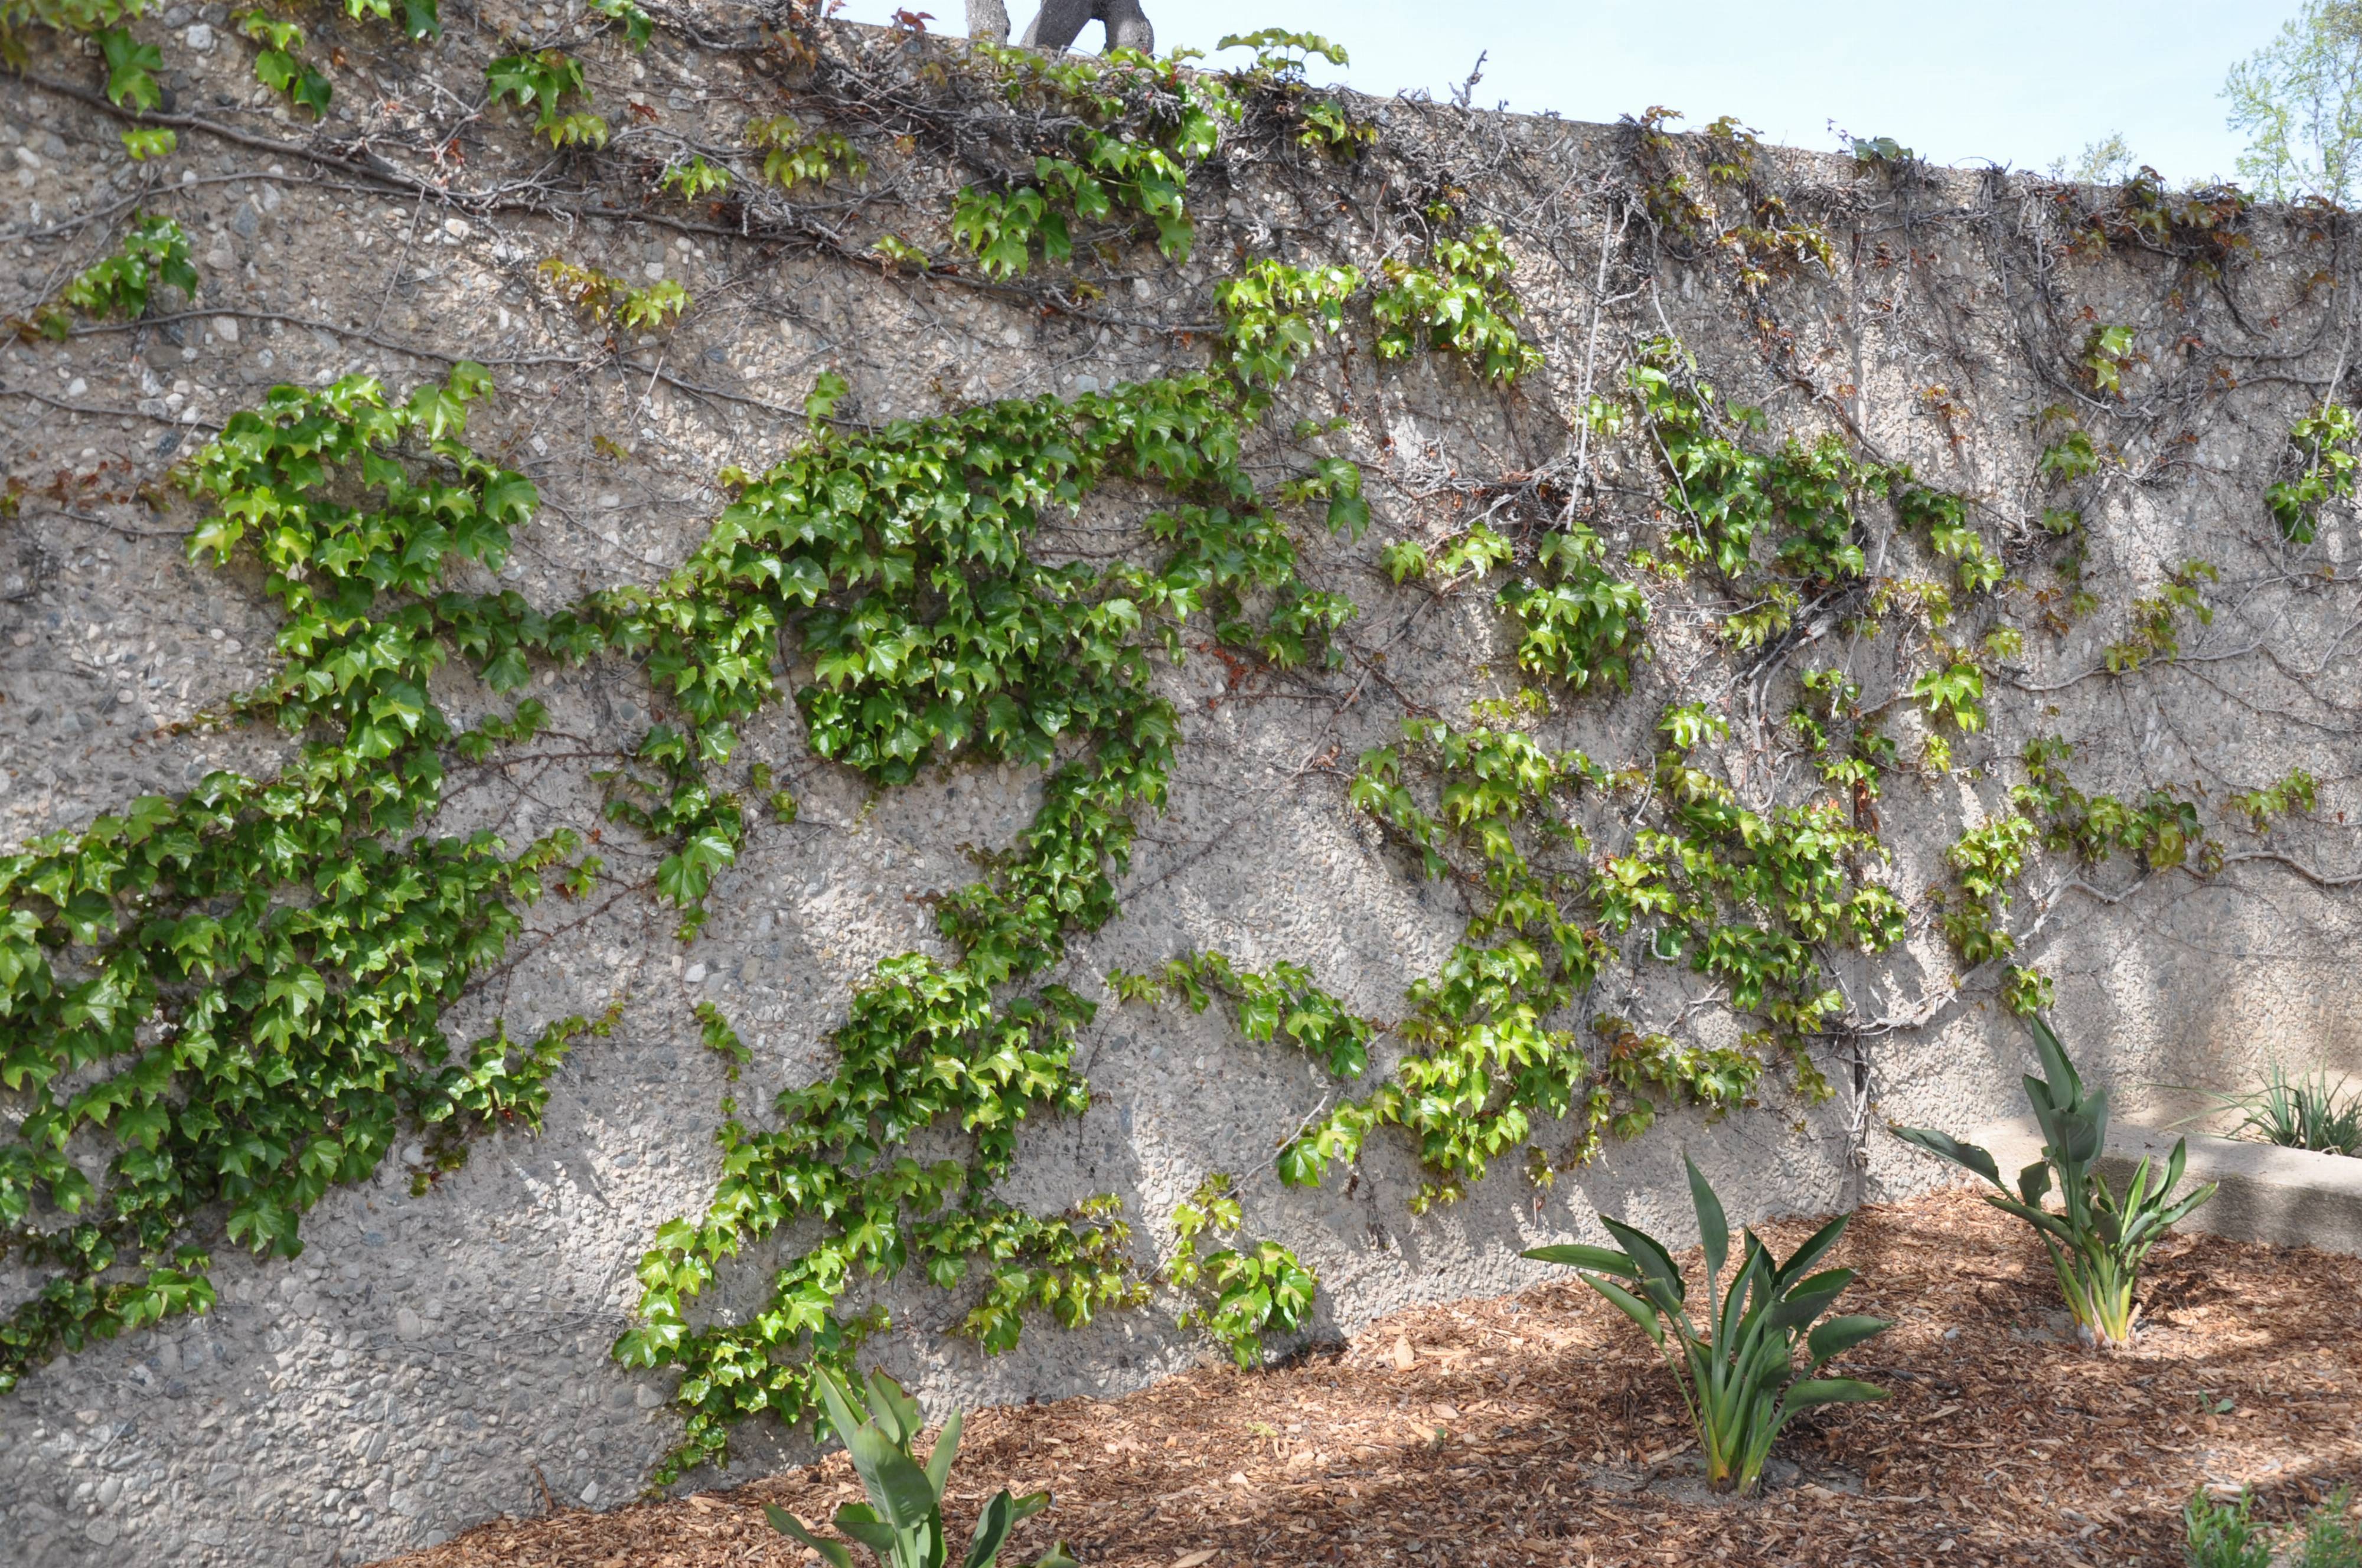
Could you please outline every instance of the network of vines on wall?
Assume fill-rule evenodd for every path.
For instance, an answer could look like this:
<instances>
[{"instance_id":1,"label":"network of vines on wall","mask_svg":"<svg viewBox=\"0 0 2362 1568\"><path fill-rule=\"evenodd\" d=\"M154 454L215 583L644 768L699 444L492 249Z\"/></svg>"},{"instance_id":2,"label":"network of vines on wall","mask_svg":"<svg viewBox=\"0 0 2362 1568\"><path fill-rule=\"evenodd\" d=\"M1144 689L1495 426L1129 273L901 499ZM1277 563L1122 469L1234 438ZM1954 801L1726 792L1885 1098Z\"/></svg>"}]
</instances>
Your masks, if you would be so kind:
<instances>
[{"instance_id":1,"label":"network of vines on wall","mask_svg":"<svg viewBox=\"0 0 2362 1568\"><path fill-rule=\"evenodd\" d=\"M1374 606L1490 605L1516 667L1501 695L1442 714L1403 696L1400 737L1339 770L1340 803L1463 905L1463 936L1385 1025L1357 1015L1305 967L1199 952L1105 982L1120 1002L1229 1008L1244 1039L1303 1050L1342 1096L1279 1149L1277 1180L1319 1185L1378 1136L1402 1136L1426 1173L1414 1208L1459 1201L1503 1159L1540 1185L1679 1106L1727 1115L1772 1094L1868 1106L1874 1041L1979 995L2029 1012L2051 997L2035 949L2058 901L2270 860L2325 888L2353 883L2259 836L2313 804L2320 781L2300 768L2210 801L2165 787L2128 800L2079 789L2070 739L2027 738L2008 796L1954 834L1942 887L1899 885L1882 818L1942 811L1925 783L1992 763L1988 709L2031 640L2100 616L2122 630L2081 679L2134 681L2182 657L2224 593L2340 590L2315 536L2356 473L2354 414L2318 387L2248 532L2279 569L2234 585L2192 558L2111 606L2086 565L2084 517L2119 488L2172 482L2241 362L2180 326L2240 301L2259 224L2235 192L2071 191L1962 207L1900 148L1864 142L1852 185L1803 193L1735 121L1679 136L1661 108L1627 122L1614 157L1518 209L1471 193L1529 179L1501 123L1379 113L1307 83L1325 39L1258 33L1246 68L843 38L791 10L750 41L621 0L596 0L569 28L488 48L481 103L561 160L562 189L431 194L462 211L622 215L1091 321L1126 271L1231 247L1172 350L1192 368L1081 395L988 403L884 424L838 416L846 383L819 376L797 447L761 473L736 472L702 542L669 574L550 604L457 586L501 564L540 505L534 483L469 444L469 418L502 389L479 364L403 390L361 377L272 392L173 471L197 559L256 565L281 616L273 673L216 717L301 742L274 777L219 773L0 857L0 1085L22 1110L0 1149L0 1244L44 1282L0 1324L0 1393L59 1353L211 1303L215 1247L294 1256L305 1211L423 1131L434 1181L487 1129L536 1121L570 1049L614 1027L615 1007L459 1043L441 1021L527 933L538 899L655 900L690 943L748 839L797 810L741 731L791 701L819 756L882 790L985 762L1042 773L1034 821L936 911L947 955L889 958L854 991L831 1073L755 1115L724 1099L713 1198L652 1238L619 1361L673 1373L685 1431L657 1480L723 1457L736 1422L810 1416L817 1367L844 1367L889 1321L875 1286L911 1272L964 1296L963 1331L999 1352L1039 1315L1070 1326L1171 1293L1243 1363L1306 1320L1316 1282L1283 1244L1248 1236L1230 1173L1208 1173L1152 1268L1112 1198L1037 1215L999 1196L1027 1123L1087 1108L1075 1048L1095 1004L1057 978L1072 941L1114 919L1137 820L1164 802L1179 727L1155 677L1193 639L1273 671L1369 670ZM1798 358L1782 291L1838 269L1837 231L1890 316L1956 307L1905 235L1934 221L1987 232L2037 395L2036 470L1984 483L1881 450L1852 387ZM610 868L587 822L518 845L436 831L454 765L520 754L547 723L534 675L590 659L644 671L657 721L601 772L608 819L656 846L646 880ZM1301 541L1370 528L1352 399L1422 374L1554 443L1522 472L1478 477L1398 462L1381 478L1427 525L1368 548L1358 593L1308 578ZM219 126L165 104L136 0L36 0L0 14L0 51L87 39L100 83L44 82L121 118L127 153L159 168ZM608 121L593 63L669 39L747 58L773 94L727 148ZM112 330L198 283L162 178L114 248L17 326L29 342ZM1680 274L1720 292L1803 409L1784 435L1713 386L1669 325L1619 340L1606 312ZM613 359L700 308L679 282L643 285L556 254L534 276ZM1201 235L1210 193L1263 181L1365 215L1370 238L1319 254L1249 225ZM1121 560L1052 565L1036 553L1044 518L1114 488L1159 497ZM240 19L260 80L316 122L334 102L326 55L298 24L255 10ZM1917 930L1937 930L1959 966L1912 1000L1868 1011L1841 977ZM2140 322L2080 315L2062 275L2081 258L2130 255L2163 285ZM1584 287L1584 338L1541 342L1518 304L1520 264ZM733 1259L793 1228L803 1240L744 1315L701 1302ZM429 188L383 159L319 137L284 145L325 171L414 196ZM348 43L434 39L433 0L355 0ZM1644 745L1597 759L1556 743L1569 715L1615 712ZM461 663L496 703L464 725L430 695L436 671ZM2334 215L2295 215L2290 248L2335 272ZM1681 1017L1640 1017L1642 973L1693 983ZM749 1051L711 1003L695 1021L734 1080ZM1960 404L1931 384L1918 414L1955 449ZM910 1148L931 1129L963 1134L964 1156L922 1164ZM2101 892L2089 868L2122 856L2137 879ZM2002 231L2034 201L2038 235Z\"/></svg>"}]
</instances>

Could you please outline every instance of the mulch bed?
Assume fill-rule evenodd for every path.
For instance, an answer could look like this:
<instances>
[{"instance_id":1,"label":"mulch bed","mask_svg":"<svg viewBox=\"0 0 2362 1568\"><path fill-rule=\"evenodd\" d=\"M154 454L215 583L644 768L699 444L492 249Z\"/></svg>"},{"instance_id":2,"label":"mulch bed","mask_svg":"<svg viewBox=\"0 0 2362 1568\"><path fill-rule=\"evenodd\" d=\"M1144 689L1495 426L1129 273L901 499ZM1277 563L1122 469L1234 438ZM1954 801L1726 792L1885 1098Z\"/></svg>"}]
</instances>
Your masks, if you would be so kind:
<instances>
[{"instance_id":1,"label":"mulch bed","mask_svg":"<svg viewBox=\"0 0 2362 1568\"><path fill-rule=\"evenodd\" d=\"M2027 1229L1959 1188L1860 1212L1837 1258L1865 1274L1838 1309L1894 1318L1899 1326L1838 1364L1893 1391L1887 1403L1830 1408L1799 1419L1774 1452L1795 1467L1762 1500L1738 1505L1703 1495L1672 1378L1635 1327L1571 1278L1512 1297L1408 1310L1371 1324L1349 1344L1258 1374L1209 1364L1128 1397L976 1411L954 1476L955 1562L977 1505L998 1486L1054 1491L1054 1507L1024 1526L1002 1562L1015 1568L1063 1536L1089 1568L1260 1568L1268 1564L1617 1565L1722 1562L1783 1568L2014 1568L2181 1563L2180 1511L2194 1486L2255 1485L2266 1516L2285 1519L2362 1474L2362 1259L2188 1235L2159 1247L2144 1275L2144 1325L2131 1352L2103 1355L2072 1342L2047 1264ZM734 1490L623 1508L495 1521L394 1563L405 1568L705 1568L818 1561L767 1527L760 1505L773 1501L814 1522L860 1494L843 1455ZM1784 1253L1810 1227L1783 1221L1766 1235Z\"/></svg>"}]
</instances>

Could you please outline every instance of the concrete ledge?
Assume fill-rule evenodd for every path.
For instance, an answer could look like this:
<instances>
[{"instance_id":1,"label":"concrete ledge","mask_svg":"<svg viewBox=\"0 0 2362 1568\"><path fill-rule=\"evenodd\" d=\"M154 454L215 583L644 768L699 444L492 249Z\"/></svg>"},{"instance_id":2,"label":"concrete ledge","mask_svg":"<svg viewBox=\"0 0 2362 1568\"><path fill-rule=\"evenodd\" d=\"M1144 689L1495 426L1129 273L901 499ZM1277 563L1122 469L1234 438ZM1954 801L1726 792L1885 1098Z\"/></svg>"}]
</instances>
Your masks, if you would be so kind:
<instances>
[{"instance_id":1,"label":"concrete ledge","mask_svg":"<svg viewBox=\"0 0 2362 1568\"><path fill-rule=\"evenodd\" d=\"M2210 1180L2219 1183L2217 1194L2181 1222L2180 1229L2287 1246L2310 1246L2362 1256L2362 1160L2191 1132L2187 1135L2188 1154L2184 1185ZM2137 1162L2146 1155L2161 1165L2180 1133L2113 1122L2100 1168L2113 1190L2122 1191ZM2017 1171L2039 1158L2043 1139L2031 1117L1987 1125L1968 1137L1992 1152L2005 1181L2014 1186Z\"/></svg>"}]
</instances>

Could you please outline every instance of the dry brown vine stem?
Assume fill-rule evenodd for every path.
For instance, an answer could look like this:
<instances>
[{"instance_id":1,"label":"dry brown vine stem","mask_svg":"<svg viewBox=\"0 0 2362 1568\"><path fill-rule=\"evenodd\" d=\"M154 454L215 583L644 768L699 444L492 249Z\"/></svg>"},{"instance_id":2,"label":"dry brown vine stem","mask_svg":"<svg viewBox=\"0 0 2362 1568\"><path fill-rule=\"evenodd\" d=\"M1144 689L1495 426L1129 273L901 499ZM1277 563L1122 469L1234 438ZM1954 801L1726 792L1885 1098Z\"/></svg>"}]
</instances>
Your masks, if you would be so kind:
<instances>
[{"instance_id":1,"label":"dry brown vine stem","mask_svg":"<svg viewBox=\"0 0 2362 1568\"><path fill-rule=\"evenodd\" d=\"M22 79L129 124L160 126L206 136L254 149L300 158L330 171L376 181L380 187L438 203L457 213L482 218L499 215L560 217L573 221L626 221L712 238L790 243L859 268L873 266L875 259L847 244L841 232L812 218L807 206L793 206L784 217L768 214L758 223L749 208L737 227L693 220L652 205L624 206L558 200L532 185L470 191L403 171L364 146L359 156L306 142L282 141L245 132L201 116L134 111L116 105L99 94L69 83L28 73ZM1037 279L1001 280L955 264L930 264L916 276L973 293L1034 304L1093 326L1143 326L1184 340L1218 330L1220 324L1207 320L1148 323L1074 299L1055 284Z\"/></svg>"}]
</instances>

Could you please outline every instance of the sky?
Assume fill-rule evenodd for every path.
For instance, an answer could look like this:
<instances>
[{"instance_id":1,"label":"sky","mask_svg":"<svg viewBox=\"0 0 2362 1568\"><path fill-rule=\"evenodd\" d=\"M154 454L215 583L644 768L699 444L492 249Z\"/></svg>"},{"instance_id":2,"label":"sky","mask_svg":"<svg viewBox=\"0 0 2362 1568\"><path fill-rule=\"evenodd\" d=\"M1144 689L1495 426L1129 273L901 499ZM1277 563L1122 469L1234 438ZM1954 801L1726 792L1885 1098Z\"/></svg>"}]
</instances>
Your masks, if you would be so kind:
<instances>
[{"instance_id":1,"label":"sky","mask_svg":"<svg viewBox=\"0 0 2362 1568\"><path fill-rule=\"evenodd\" d=\"M1606 123L1660 104L1684 112L1690 128L1732 113L1776 144L1837 149L1838 129L1861 138L1890 137L1936 162L2045 169L2114 132L2177 186L2233 176L2244 139L2225 127L2220 88L2230 67L2272 39L2299 0L1989 0L1972 6L1865 4L1862 0L1143 0L1162 51L1184 45L1209 50L1222 36L1275 25L1325 35L1351 51L1350 68L1333 72L1316 60L1310 76L1381 95L1421 86L1440 100L1488 53L1474 104ZM900 6L935 12L934 31L962 31L963 0L848 0L844 17L883 24ZM1014 30L1022 30L1038 0L1007 0ZM1079 47L1098 49L1103 30L1092 24Z\"/></svg>"}]
</instances>

